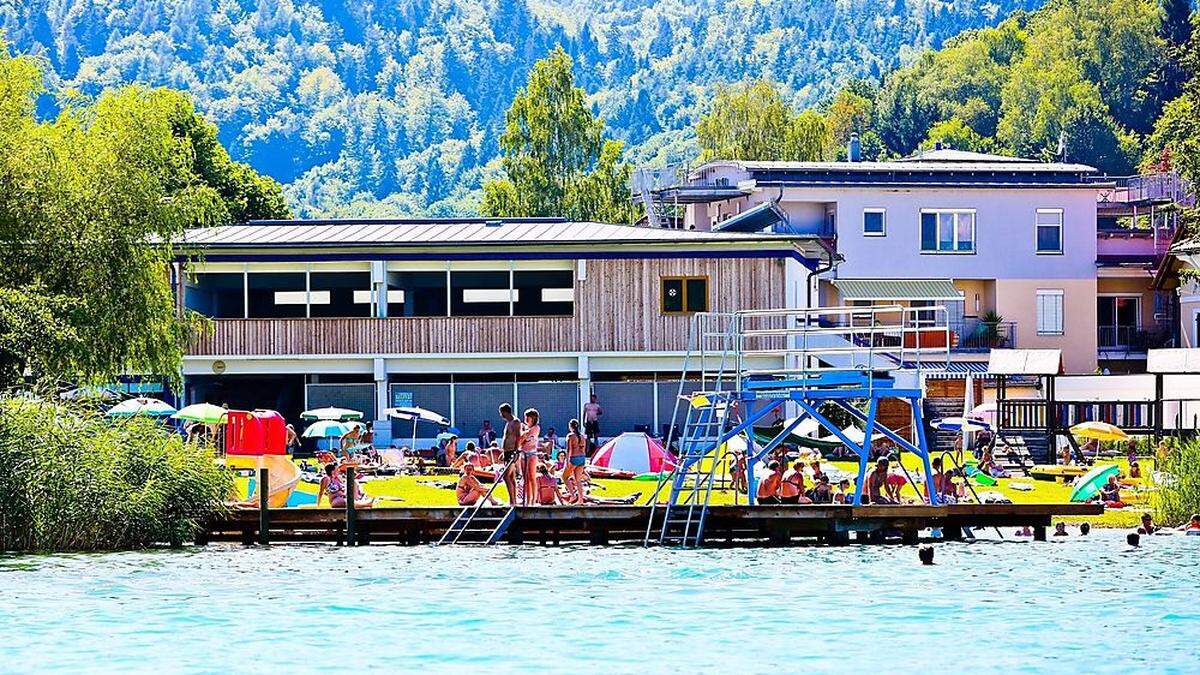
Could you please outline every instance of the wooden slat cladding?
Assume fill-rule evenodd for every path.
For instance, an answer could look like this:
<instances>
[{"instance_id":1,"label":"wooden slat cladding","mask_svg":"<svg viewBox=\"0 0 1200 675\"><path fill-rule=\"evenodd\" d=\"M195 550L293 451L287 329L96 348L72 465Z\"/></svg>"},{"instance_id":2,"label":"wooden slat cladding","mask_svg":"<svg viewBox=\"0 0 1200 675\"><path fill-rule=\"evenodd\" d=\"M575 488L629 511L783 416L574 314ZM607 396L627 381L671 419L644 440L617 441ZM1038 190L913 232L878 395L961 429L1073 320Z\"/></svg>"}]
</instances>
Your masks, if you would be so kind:
<instances>
[{"instance_id":1,"label":"wooden slat cladding","mask_svg":"<svg viewBox=\"0 0 1200 675\"><path fill-rule=\"evenodd\" d=\"M588 260L586 281L576 281L576 310L572 317L463 317L295 319L214 319L212 330L197 339L190 353L195 356L345 354L653 351L677 351L685 349L690 317L686 315L663 315L660 308L659 281L662 276L707 276L709 280L709 301L712 311L782 307L784 294L784 263L776 259Z\"/></svg>"}]
</instances>

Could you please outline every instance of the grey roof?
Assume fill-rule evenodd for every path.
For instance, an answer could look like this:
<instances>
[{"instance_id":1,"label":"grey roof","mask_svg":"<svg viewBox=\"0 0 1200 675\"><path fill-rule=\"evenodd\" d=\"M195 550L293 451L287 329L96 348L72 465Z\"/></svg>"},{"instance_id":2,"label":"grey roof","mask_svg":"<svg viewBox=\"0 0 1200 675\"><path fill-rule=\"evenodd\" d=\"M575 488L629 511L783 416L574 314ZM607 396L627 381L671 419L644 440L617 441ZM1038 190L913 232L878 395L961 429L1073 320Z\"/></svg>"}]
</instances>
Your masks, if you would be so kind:
<instances>
[{"instance_id":1,"label":"grey roof","mask_svg":"<svg viewBox=\"0 0 1200 675\"><path fill-rule=\"evenodd\" d=\"M391 220L355 220L253 221L245 224L187 230L177 244L185 248L288 248L355 246L392 246L403 247L476 245L499 246L630 244L759 244L768 243L790 247L798 240L797 236L759 233L734 233L676 230L590 222L570 222L558 219L515 219L497 220L475 219Z\"/></svg>"},{"instance_id":2,"label":"grey roof","mask_svg":"<svg viewBox=\"0 0 1200 675\"><path fill-rule=\"evenodd\" d=\"M949 159L931 160L911 157L892 161L830 162L754 161L734 160L715 160L704 166L732 165L752 173L761 172L844 172L864 173L873 172L944 172L961 173L966 172L1035 173L1096 173L1097 169L1088 165L1068 163L1042 162L1012 158L1003 158L968 161L961 159Z\"/></svg>"},{"instance_id":3,"label":"grey roof","mask_svg":"<svg viewBox=\"0 0 1200 675\"><path fill-rule=\"evenodd\" d=\"M1192 254L1200 251L1200 237L1194 237L1182 240L1174 244L1170 247L1169 252L1173 254Z\"/></svg>"}]
</instances>

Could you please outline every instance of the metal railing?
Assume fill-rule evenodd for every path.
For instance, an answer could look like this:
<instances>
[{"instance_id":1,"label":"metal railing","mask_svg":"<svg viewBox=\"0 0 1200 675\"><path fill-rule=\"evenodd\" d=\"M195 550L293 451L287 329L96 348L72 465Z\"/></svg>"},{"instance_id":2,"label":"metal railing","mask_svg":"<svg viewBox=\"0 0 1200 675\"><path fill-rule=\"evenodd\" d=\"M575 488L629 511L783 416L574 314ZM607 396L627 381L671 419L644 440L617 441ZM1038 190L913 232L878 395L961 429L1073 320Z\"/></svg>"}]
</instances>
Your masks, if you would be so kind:
<instances>
[{"instance_id":1,"label":"metal railing","mask_svg":"<svg viewBox=\"0 0 1200 675\"><path fill-rule=\"evenodd\" d=\"M950 322L949 326L952 337L952 350L964 352L982 352L994 349L1008 349L1016 347L1016 322L987 322L977 319L965 319Z\"/></svg>"},{"instance_id":2,"label":"metal railing","mask_svg":"<svg viewBox=\"0 0 1200 675\"><path fill-rule=\"evenodd\" d=\"M1103 176L1098 179L1115 183L1116 187L1103 192L1100 196L1101 203L1127 203L1157 201L1168 201L1183 205L1195 205L1196 195L1189 182L1173 171L1130 176Z\"/></svg>"},{"instance_id":3,"label":"metal railing","mask_svg":"<svg viewBox=\"0 0 1200 675\"><path fill-rule=\"evenodd\" d=\"M1097 327L1098 349L1103 350L1112 350L1134 352L1142 352L1152 349L1173 346L1174 341L1168 328L1164 327L1157 327L1146 329L1134 326L1123 326L1105 325Z\"/></svg>"}]
</instances>

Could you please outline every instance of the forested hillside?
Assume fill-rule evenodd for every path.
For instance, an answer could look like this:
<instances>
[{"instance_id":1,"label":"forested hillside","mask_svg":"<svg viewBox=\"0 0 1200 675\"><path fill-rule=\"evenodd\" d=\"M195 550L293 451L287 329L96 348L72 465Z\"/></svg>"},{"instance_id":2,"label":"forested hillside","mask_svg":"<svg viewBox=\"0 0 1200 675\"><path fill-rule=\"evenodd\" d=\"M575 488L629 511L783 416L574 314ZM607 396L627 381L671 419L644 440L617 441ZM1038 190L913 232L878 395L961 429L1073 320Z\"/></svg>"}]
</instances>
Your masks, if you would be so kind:
<instances>
[{"instance_id":1,"label":"forested hillside","mask_svg":"<svg viewBox=\"0 0 1200 675\"><path fill-rule=\"evenodd\" d=\"M823 102L854 75L876 79L963 30L996 24L1015 10L1035 8L1041 0L810 0L721 0L397 0L25 0L0 4L0 24L16 51L42 54L53 74L59 102L76 92L90 97L110 85L133 81L186 89L218 129L232 156L284 182L288 198L300 215L456 214L477 210L480 184L494 171L504 112L534 63L560 43L574 60L576 77L613 135L626 142L633 160L646 161L697 155L693 129L715 85L760 77L778 81L785 99L798 109ZM57 100L46 96L39 107L48 114Z\"/></svg>"}]
</instances>

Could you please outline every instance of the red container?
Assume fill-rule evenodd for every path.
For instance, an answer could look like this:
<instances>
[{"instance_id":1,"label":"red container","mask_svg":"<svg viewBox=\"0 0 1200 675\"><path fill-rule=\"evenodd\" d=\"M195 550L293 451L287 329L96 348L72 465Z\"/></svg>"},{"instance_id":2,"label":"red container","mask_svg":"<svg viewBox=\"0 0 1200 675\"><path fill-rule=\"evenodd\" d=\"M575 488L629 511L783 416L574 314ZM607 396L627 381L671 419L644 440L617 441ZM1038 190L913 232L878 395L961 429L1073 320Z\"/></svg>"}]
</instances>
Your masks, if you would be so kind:
<instances>
[{"instance_id":1,"label":"red container","mask_svg":"<svg viewBox=\"0 0 1200 675\"><path fill-rule=\"evenodd\" d=\"M226 454L231 455L286 455L286 423L278 412L266 410L244 411L231 410L227 413L225 434Z\"/></svg>"}]
</instances>

